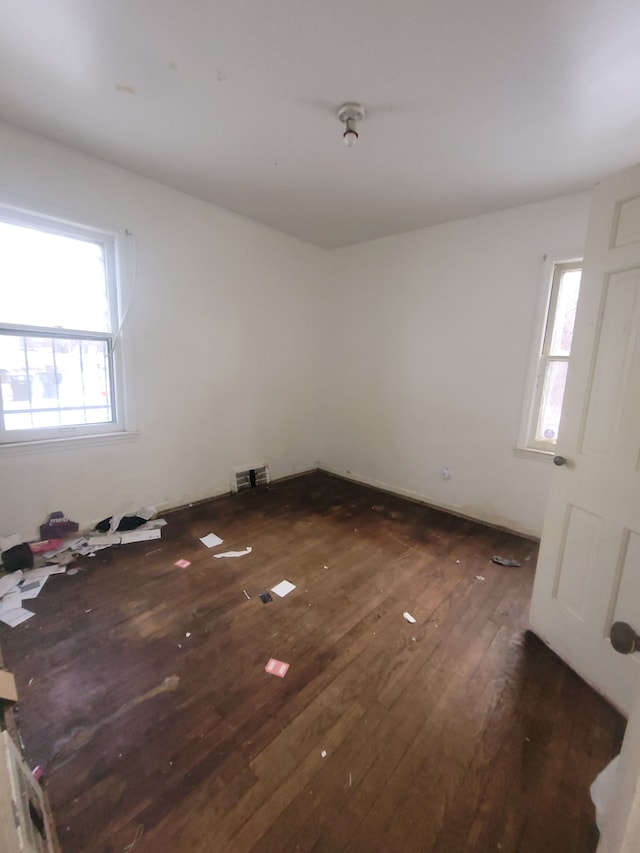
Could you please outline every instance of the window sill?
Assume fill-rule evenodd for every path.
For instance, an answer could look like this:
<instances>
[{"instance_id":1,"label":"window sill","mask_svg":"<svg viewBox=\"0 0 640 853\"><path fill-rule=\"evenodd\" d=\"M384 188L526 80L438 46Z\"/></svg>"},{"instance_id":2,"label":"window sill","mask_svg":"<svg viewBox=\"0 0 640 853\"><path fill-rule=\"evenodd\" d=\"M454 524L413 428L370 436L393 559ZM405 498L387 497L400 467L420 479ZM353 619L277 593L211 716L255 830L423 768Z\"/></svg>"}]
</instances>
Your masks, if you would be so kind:
<instances>
[{"instance_id":1,"label":"window sill","mask_svg":"<svg viewBox=\"0 0 640 853\"><path fill-rule=\"evenodd\" d=\"M8 456L38 453L51 453L63 450L74 450L87 447L126 443L136 441L141 433L137 431L120 431L122 432L104 433L89 435L8 443L0 444L0 456Z\"/></svg>"},{"instance_id":2,"label":"window sill","mask_svg":"<svg viewBox=\"0 0 640 853\"><path fill-rule=\"evenodd\" d=\"M515 455L521 458L531 459L543 462L552 463L555 455L555 451L549 451L537 449L520 447L516 447L512 448Z\"/></svg>"}]
</instances>

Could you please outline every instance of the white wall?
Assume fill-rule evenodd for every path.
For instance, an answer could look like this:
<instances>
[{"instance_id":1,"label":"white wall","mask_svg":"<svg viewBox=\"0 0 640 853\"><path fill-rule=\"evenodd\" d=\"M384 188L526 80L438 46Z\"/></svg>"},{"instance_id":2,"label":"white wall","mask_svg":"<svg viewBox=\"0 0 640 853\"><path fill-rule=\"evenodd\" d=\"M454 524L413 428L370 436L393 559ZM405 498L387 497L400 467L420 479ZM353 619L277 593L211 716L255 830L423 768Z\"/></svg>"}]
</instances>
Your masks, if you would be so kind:
<instances>
[{"instance_id":1,"label":"white wall","mask_svg":"<svg viewBox=\"0 0 640 853\"><path fill-rule=\"evenodd\" d=\"M31 537L48 513L59 508L82 523L149 503L168 507L227 491L230 468L266 461L274 478L305 470L316 464L487 521L539 535L551 471L550 465L514 455L530 346L545 254L582 249L590 194L581 194L327 252L162 186L21 131L0 125L0 201L52 212L91 224L116 223L134 233L137 263L135 289L123 339L129 355L131 406L139 436L133 441L22 452L0 451L0 534L15 532ZM450 467L451 480L440 479L441 467Z\"/></svg>"},{"instance_id":2,"label":"white wall","mask_svg":"<svg viewBox=\"0 0 640 853\"><path fill-rule=\"evenodd\" d=\"M580 194L339 249L331 254L331 268L325 288L323 366L324 443L319 457L321 466L480 519L539 536L551 473L551 465L514 455L535 316L543 277L543 254L558 251L581 251L585 238L590 194ZM452 477L444 481L439 474L446 465Z\"/></svg>"},{"instance_id":3,"label":"white wall","mask_svg":"<svg viewBox=\"0 0 640 853\"><path fill-rule=\"evenodd\" d=\"M62 214L88 224L115 224L133 231L136 249L136 282L123 336L129 357L131 406L139 436L131 441L26 453L0 449L0 534L15 532L31 537L50 511L60 509L82 523L151 503L162 506L175 505L228 490L230 468L265 461L275 478L308 469L317 457L318 336L316 327L326 253L273 230L32 135L0 125L0 201Z\"/></svg>"}]
</instances>

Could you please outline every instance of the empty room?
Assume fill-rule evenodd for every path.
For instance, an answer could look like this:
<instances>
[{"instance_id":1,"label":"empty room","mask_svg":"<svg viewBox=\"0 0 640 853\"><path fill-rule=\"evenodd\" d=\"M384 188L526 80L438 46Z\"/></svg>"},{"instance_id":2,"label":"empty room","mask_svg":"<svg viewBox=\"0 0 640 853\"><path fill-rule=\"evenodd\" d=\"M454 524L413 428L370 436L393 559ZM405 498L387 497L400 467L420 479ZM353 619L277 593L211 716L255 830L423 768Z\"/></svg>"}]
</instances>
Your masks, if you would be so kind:
<instances>
[{"instance_id":1,"label":"empty room","mask_svg":"<svg viewBox=\"0 0 640 853\"><path fill-rule=\"evenodd\" d=\"M247 853L419 851L445 853L632 853L640 834L640 257L640 6L625 0L556 3L291 0L0 1L0 851Z\"/></svg>"}]
</instances>

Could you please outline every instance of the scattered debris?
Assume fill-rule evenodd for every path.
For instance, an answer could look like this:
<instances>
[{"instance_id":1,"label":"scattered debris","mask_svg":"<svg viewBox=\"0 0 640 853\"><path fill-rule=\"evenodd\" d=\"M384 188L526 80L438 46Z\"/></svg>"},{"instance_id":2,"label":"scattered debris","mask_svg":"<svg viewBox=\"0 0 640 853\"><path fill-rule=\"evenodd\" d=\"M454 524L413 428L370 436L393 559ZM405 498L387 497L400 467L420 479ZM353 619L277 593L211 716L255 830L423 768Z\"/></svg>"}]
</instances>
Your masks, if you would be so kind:
<instances>
[{"instance_id":1,"label":"scattered debris","mask_svg":"<svg viewBox=\"0 0 640 853\"><path fill-rule=\"evenodd\" d=\"M408 612L404 612L402 615L405 620L410 623L416 623L416 619Z\"/></svg>"},{"instance_id":2,"label":"scattered debris","mask_svg":"<svg viewBox=\"0 0 640 853\"><path fill-rule=\"evenodd\" d=\"M47 565L45 566L28 570L22 573L24 579L29 581L47 577L51 575L66 573L67 569L65 565Z\"/></svg>"},{"instance_id":3,"label":"scattered debris","mask_svg":"<svg viewBox=\"0 0 640 853\"><path fill-rule=\"evenodd\" d=\"M0 573L0 621L13 628L31 618L34 613L22 607L22 601L37 598L50 575L67 573L71 576L79 573L79 568L66 568L80 556L95 556L95 552L113 546L161 538L161 528L167 524L165 519L152 519L156 512L155 508L145 507L135 516L119 516L108 519L98 525L101 529L117 528L121 532L68 538L70 533L76 533L79 527L77 523L69 520L61 511L51 513L46 523L40 526L41 540L31 543L22 542L17 534L0 538L0 550L4 575Z\"/></svg>"},{"instance_id":4,"label":"scattered debris","mask_svg":"<svg viewBox=\"0 0 640 853\"><path fill-rule=\"evenodd\" d=\"M48 564L46 567L53 569L54 565L60 568L56 572L52 571L49 573L64 573L66 567L77 559L76 553L72 552L62 553L54 555L55 556L45 558Z\"/></svg>"},{"instance_id":5,"label":"scattered debris","mask_svg":"<svg viewBox=\"0 0 640 853\"><path fill-rule=\"evenodd\" d=\"M215 554L213 558L234 557L238 557L243 556L252 552L252 547L248 547L241 551L229 551L221 553Z\"/></svg>"},{"instance_id":6,"label":"scattered debris","mask_svg":"<svg viewBox=\"0 0 640 853\"><path fill-rule=\"evenodd\" d=\"M0 598L6 595L9 591L18 586L18 585L22 580L24 576L23 571L19 570L10 575L0 578Z\"/></svg>"},{"instance_id":7,"label":"scattered debris","mask_svg":"<svg viewBox=\"0 0 640 853\"><path fill-rule=\"evenodd\" d=\"M139 824L136 830L136 833L134 837L132 842L123 848L123 853L128 853L142 837L144 833L144 824Z\"/></svg>"},{"instance_id":8,"label":"scattered debris","mask_svg":"<svg viewBox=\"0 0 640 853\"><path fill-rule=\"evenodd\" d=\"M110 533L94 536L90 536L87 541L89 546L93 548L98 547L111 547L111 546L151 540L156 540L161 538L161 528L139 528L128 532L119 533Z\"/></svg>"},{"instance_id":9,"label":"scattered debris","mask_svg":"<svg viewBox=\"0 0 640 853\"><path fill-rule=\"evenodd\" d=\"M20 543L2 551L1 557L4 568L6 572L15 572L19 570L32 568L34 564L34 556L28 544L24 543Z\"/></svg>"},{"instance_id":10,"label":"scattered debris","mask_svg":"<svg viewBox=\"0 0 640 853\"><path fill-rule=\"evenodd\" d=\"M20 545L22 540L20 538L17 534L12 534L12 535L5 537L0 538L0 552L4 552L16 546L16 545Z\"/></svg>"},{"instance_id":11,"label":"scattered debris","mask_svg":"<svg viewBox=\"0 0 640 853\"><path fill-rule=\"evenodd\" d=\"M44 770L41 765L37 765L32 771L32 775L37 782L40 782L44 776Z\"/></svg>"},{"instance_id":12,"label":"scattered debris","mask_svg":"<svg viewBox=\"0 0 640 853\"><path fill-rule=\"evenodd\" d=\"M147 522L151 520L156 518L157 514L157 509L153 506L146 506L139 509L136 516L144 518Z\"/></svg>"},{"instance_id":13,"label":"scattered debris","mask_svg":"<svg viewBox=\"0 0 640 853\"><path fill-rule=\"evenodd\" d=\"M259 594L259 597L263 604L265 604L273 601L272 597L268 591Z\"/></svg>"},{"instance_id":14,"label":"scattered debris","mask_svg":"<svg viewBox=\"0 0 640 853\"><path fill-rule=\"evenodd\" d=\"M353 787L352 786L352 775L353 774L349 773L349 788Z\"/></svg>"},{"instance_id":15,"label":"scattered debris","mask_svg":"<svg viewBox=\"0 0 640 853\"><path fill-rule=\"evenodd\" d=\"M22 603L22 596L20 592L19 586L6 593L0 602L0 612L10 611L17 608L20 608Z\"/></svg>"},{"instance_id":16,"label":"scattered debris","mask_svg":"<svg viewBox=\"0 0 640 853\"><path fill-rule=\"evenodd\" d=\"M289 664L275 659L270 659L265 667L265 671L269 673L277 676L283 678L286 674L289 668Z\"/></svg>"},{"instance_id":17,"label":"scattered debris","mask_svg":"<svg viewBox=\"0 0 640 853\"><path fill-rule=\"evenodd\" d=\"M484 576L480 575L475 575L476 579L480 581L485 581L486 579Z\"/></svg>"},{"instance_id":18,"label":"scattered debris","mask_svg":"<svg viewBox=\"0 0 640 853\"><path fill-rule=\"evenodd\" d=\"M191 564L191 562L185 559L180 559L174 563L175 566L184 569L188 568Z\"/></svg>"},{"instance_id":19,"label":"scattered debris","mask_svg":"<svg viewBox=\"0 0 640 853\"><path fill-rule=\"evenodd\" d=\"M140 528L132 531L123 533L120 538L120 544L127 544L137 542L160 539L161 537L161 529L157 528L147 529Z\"/></svg>"},{"instance_id":20,"label":"scattered debris","mask_svg":"<svg viewBox=\"0 0 640 853\"><path fill-rule=\"evenodd\" d=\"M280 597L284 597L296 588L296 586L287 580L283 580L270 590L275 593Z\"/></svg>"},{"instance_id":21,"label":"scattered debris","mask_svg":"<svg viewBox=\"0 0 640 853\"><path fill-rule=\"evenodd\" d=\"M143 507L134 514L130 515L120 514L109 517L99 522L94 529L104 533L113 533L117 531L123 532L133 530L143 526L148 527L150 522L157 516L157 511L155 507ZM157 519L156 522L161 526L167 522L163 519Z\"/></svg>"},{"instance_id":22,"label":"scattered debris","mask_svg":"<svg viewBox=\"0 0 640 853\"><path fill-rule=\"evenodd\" d=\"M326 758L327 754L327 751L322 749L321 756L323 759Z\"/></svg>"},{"instance_id":23,"label":"scattered debris","mask_svg":"<svg viewBox=\"0 0 640 853\"><path fill-rule=\"evenodd\" d=\"M64 543L63 539L49 539L41 541L28 543L33 554L48 553L54 552L58 550L62 550Z\"/></svg>"},{"instance_id":24,"label":"scattered debris","mask_svg":"<svg viewBox=\"0 0 640 853\"><path fill-rule=\"evenodd\" d=\"M18 585L17 589L22 600L27 599L36 599L50 576L47 575L40 578L30 579L23 579Z\"/></svg>"},{"instance_id":25,"label":"scattered debris","mask_svg":"<svg viewBox=\"0 0 640 853\"><path fill-rule=\"evenodd\" d=\"M3 700L11 702L17 702L18 700L17 690L14 676L11 672L4 670L0 670L0 700Z\"/></svg>"},{"instance_id":26,"label":"scattered debris","mask_svg":"<svg viewBox=\"0 0 640 853\"><path fill-rule=\"evenodd\" d=\"M511 558L505 558L498 556L493 556L492 561L497 564L507 567L519 567L522 565L521 562Z\"/></svg>"},{"instance_id":27,"label":"scattered debris","mask_svg":"<svg viewBox=\"0 0 640 853\"><path fill-rule=\"evenodd\" d=\"M213 533L211 533L203 537L200 537L200 541L208 548L212 548L218 545L222 544L223 540L219 537Z\"/></svg>"},{"instance_id":28,"label":"scattered debris","mask_svg":"<svg viewBox=\"0 0 640 853\"><path fill-rule=\"evenodd\" d=\"M186 632L185 636L186 638L190 638L191 634L190 632Z\"/></svg>"},{"instance_id":29,"label":"scattered debris","mask_svg":"<svg viewBox=\"0 0 640 853\"><path fill-rule=\"evenodd\" d=\"M103 534L105 535L91 536L88 538L87 543L90 546L104 546L109 547L113 545L119 545L121 542L121 537L114 534Z\"/></svg>"},{"instance_id":30,"label":"scattered debris","mask_svg":"<svg viewBox=\"0 0 640 853\"><path fill-rule=\"evenodd\" d=\"M125 532L134 530L144 525L149 520L136 515L131 516L121 515L117 515L104 519L96 524L94 529L103 533L113 533L117 531Z\"/></svg>"},{"instance_id":31,"label":"scattered debris","mask_svg":"<svg viewBox=\"0 0 640 853\"><path fill-rule=\"evenodd\" d=\"M155 553L162 551L162 548L157 548L145 553L145 557L149 556Z\"/></svg>"},{"instance_id":32,"label":"scattered debris","mask_svg":"<svg viewBox=\"0 0 640 853\"><path fill-rule=\"evenodd\" d=\"M250 599L250 595L247 593L246 589L243 589L243 592L246 598L249 599Z\"/></svg>"},{"instance_id":33,"label":"scattered debris","mask_svg":"<svg viewBox=\"0 0 640 853\"><path fill-rule=\"evenodd\" d=\"M68 519L62 511L55 511L50 514L46 522L40 526L40 536L41 540L64 537L79 530L79 524Z\"/></svg>"},{"instance_id":34,"label":"scattered debris","mask_svg":"<svg viewBox=\"0 0 640 853\"><path fill-rule=\"evenodd\" d=\"M11 627L15 627L29 619L36 614L21 607L18 607L0 611L0 621Z\"/></svg>"}]
</instances>

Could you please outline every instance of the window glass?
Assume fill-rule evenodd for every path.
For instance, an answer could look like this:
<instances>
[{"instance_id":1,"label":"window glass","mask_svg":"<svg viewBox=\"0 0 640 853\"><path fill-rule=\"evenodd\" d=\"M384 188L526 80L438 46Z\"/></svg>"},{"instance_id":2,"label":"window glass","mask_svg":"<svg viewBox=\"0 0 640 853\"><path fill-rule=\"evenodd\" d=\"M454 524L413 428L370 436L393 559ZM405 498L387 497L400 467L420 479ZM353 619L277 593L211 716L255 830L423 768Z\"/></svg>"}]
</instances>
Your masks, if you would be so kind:
<instances>
[{"instance_id":1,"label":"window glass","mask_svg":"<svg viewBox=\"0 0 640 853\"><path fill-rule=\"evenodd\" d=\"M550 347L550 356L558 355L569 356L571 349L576 310L579 292L581 276L581 271L576 269L562 271L559 282L557 300L553 319L552 336Z\"/></svg>"},{"instance_id":2,"label":"window glass","mask_svg":"<svg viewBox=\"0 0 640 853\"><path fill-rule=\"evenodd\" d=\"M525 450L555 452L558 439L578 302L582 269L580 261L569 261L552 264L544 295L544 311L540 314L541 325L538 332L536 348L532 352L528 383L518 447Z\"/></svg>"},{"instance_id":3,"label":"window glass","mask_svg":"<svg viewBox=\"0 0 640 853\"><path fill-rule=\"evenodd\" d=\"M568 364L566 361L550 361L547 365L544 381L535 437L536 441L555 443L557 439L558 431L562 409Z\"/></svg>"},{"instance_id":4,"label":"window glass","mask_svg":"<svg viewBox=\"0 0 640 853\"><path fill-rule=\"evenodd\" d=\"M103 244L0 221L0 280L2 284L2 300L0 310L1 323L107 332L112 330Z\"/></svg>"},{"instance_id":5,"label":"window glass","mask_svg":"<svg viewBox=\"0 0 640 853\"><path fill-rule=\"evenodd\" d=\"M8 336L0 336L0 362L8 375L2 395L6 430L26 429L90 423L108 422L112 420L111 374L107 343L103 340Z\"/></svg>"},{"instance_id":6,"label":"window glass","mask_svg":"<svg viewBox=\"0 0 640 853\"><path fill-rule=\"evenodd\" d=\"M117 311L114 253L116 240L112 235L4 209L0 211L0 382L0 438L7 442L63 436L73 427L74 434L92 433L117 424L115 338Z\"/></svg>"}]
</instances>

